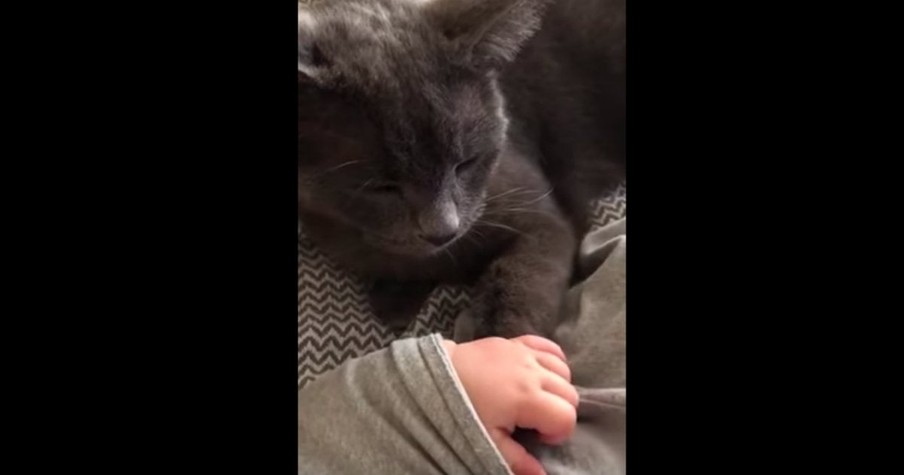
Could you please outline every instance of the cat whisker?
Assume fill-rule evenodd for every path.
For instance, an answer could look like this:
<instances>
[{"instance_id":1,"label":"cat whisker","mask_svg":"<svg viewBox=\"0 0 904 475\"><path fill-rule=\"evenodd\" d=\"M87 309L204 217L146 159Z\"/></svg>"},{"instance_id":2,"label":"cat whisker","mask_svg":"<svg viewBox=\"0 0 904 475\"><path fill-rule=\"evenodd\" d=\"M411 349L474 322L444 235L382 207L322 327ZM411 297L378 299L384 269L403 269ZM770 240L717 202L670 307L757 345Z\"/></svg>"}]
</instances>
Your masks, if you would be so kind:
<instances>
[{"instance_id":1,"label":"cat whisker","mask_svg":"<svg viewBox=\"0 0 904 475\"><path fill-rule=\"evenodd\" d=\"M528 193L535 192L535 190L529 189L522 187L518 187L511 189L486 198L482 201L487 202L491 202L498 199L514 194L519 193Z\"/></svg>"},{"instance_id":2,"label":"cat whisker","mask_svg":"<svg viewBox=\"0 0 904 475\"><path fill-rule=\"evenodd\" d=\"M375 180L376 180L376 176L367 180L360 186L356 190L351 193L348 199L344 203L346 207L354 200L358 198L363 190Z\"/></svg>"},{"instance_id":3,"label":"cat whisker","mask_svg":"<svg viewBox=\"0 0 904 475\"><path fill-rule=\"evenodd\" d=\"M480 230L475 227L471 227L470 232L466 234L466 236L471 234L472 231L476 236L477 237L482 238L486 238L486 234L485 236Z\"/></svg>"},{"instance_id":4,"label":"cat whisker","mask_svg":"<svg viewBox=\"0 0 904 475\"><path fill-rule=\"evenodd\" d=\"M355 190L354 194L358 194L359 193L376 179L375 177L374 177L367 180L360 186Z\"/></svg>"},{"instance_id":5,"label":"cat whisker","mask_svg":"<svg viewBox=\"0 0 904 475\"><path fill-rule=\"evenodd\" d=\"M487 236L474 227L472 227L469 232L461 236L471 243L479 247L483 246L487 240Z\"/></svg>"},{"instance_id":6,"label":"cat whisker","mask_svg":"<svg viewBox=\"0 0 904 475\"><path fill-rule=\"evenodd\" d=\"M502 208L500 209L492 210L492 212L486 213L485 216L496 217L506 216L511 213L536 214L556 218L557 215L548 211L538 209L518 208Z\"/></svg>"},{"instance_id":7,"label":"cat whisker","mask_svg":"<svg viewBox=\"0 0 904 475\"><path fill-rule=\"evenodd\" d=\"M514 207L510 208L504 208L497 210L500 212L513 212L530 213L543 214L552 215L552 213L544 210L529 208L521 208Z\"/></svg>"},{"instance_id":8,"label":"cat whisker","mask_svg":"<svg viewBox=\"0 0 904 475\"><path fill-rule=\"evenodd\" d=\"M306 178L306 181L313 181L323 177L323 176L349 166L357 164L366 162L366 160L350 160L352 161L347 161L335 166L331 167L316 174Z\"/></svg>"},{"instance_id":9,"label":"cat whisker","mask_svg":"<svg viewBox=\"0 0 904 475\"><path fill-rule=\"evenodd\" d=\"M538 202L551 195L554 190L555 189L551 187L550 189L545 192L540 196L532 200L527 202L517 203L518 206L525 206L533 204Z\"/></svg>"},{"instance_id":10,"label":"cat whisker","mask_svg":"<svg viewBox=\"0 0 904 475\"><path fill-rule=\"evenodd\" d=\"M441 249L443 250L446 256L447 255L454 266L458 267L458 263L455 259L453 254L452 253L448 248L445 247Z\"/></svg>"},{"instance_id":11,"label":"cat whisker","mask_svg":"<svg viewBox=\"0 0 904 475\"><path fill-rule=\"evenodd\" d=\"M469 234L462 235L462 238L471 243L477 246L479 246L483 243L481 243L473 236Z\"/></svg>"},{"instance_id":12,"label":"cat whisker","mask_svg":"<svg viewBox=\"0 0 904 475\"><path fill-rule=\"evenodd\" d=\"M485 220L481 220L478 225L484 225L510 231L519 235L523 234L523 232L513 227L500 223Z\"/></svg>"},{"instance_id":13,"label":"cat whisker","mask_svg":"<svg viewBox=\"0 0 904 475\"><path fill-rule=\"evenodd\" d=\"M484 200L486 202L492 201L492 200L526 189L522 187L515 187L517 188L510 189L500 193L486 197Z\"/></svg>"}]
</instances>

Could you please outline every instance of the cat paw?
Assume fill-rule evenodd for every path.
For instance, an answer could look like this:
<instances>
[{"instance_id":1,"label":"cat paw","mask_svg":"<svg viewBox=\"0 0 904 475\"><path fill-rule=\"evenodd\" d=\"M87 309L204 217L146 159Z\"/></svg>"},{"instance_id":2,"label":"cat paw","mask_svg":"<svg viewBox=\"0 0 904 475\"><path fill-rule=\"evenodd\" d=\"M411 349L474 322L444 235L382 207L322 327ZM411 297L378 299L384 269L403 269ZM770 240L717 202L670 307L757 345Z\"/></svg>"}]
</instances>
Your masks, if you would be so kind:
<instances>
[{"instance_id":1,"label":"cat paw","mask_svg":"<svg viewBox=\"0 0 904 475\"><path fill-rule=\"evenodd\" d=\"M408 328L417 315L433 288L433 284L421 283L413 283L382 280L373 283L368 291L368 300L377 318L395 334L401 334Z\"/></svg>"},{"instance_id":2,"label":"cat paw","mask_svg":"<svg viewBox=\"0 0 904 475\"><path fill-rule=\"evenodd\" d=\"M474 339L489 337L513 338L528 334L546 336L544 332L538 323L554 321L551 314L543 306L537 305L531 308L504 303L496 293L482 295L474 301L471 312L473 316L472 333Z\"/></svg>"},{"instance_id":3,"label":"cat paw","mask_svg":"<svg viewBox=\"0 0 904 475\"><path fill-rule=\"evenodd\" d=\"M473 335L474 340L489 337L514 338L525 335L534 335L545 336L546 334L530 323L530 319L525 317L525 313L509 313L511 314L493 316L479 320L474 326Z\"/></svg>"},{"instance_id":4,"label":"cat paw","mask_svg":"<svg viewBox=\"0 0 904 475\"><path fill-rule=\"evenodd\" d=\"M506 258L495 261L486 269L477 284L472 302L472 312L476 321L475 338L490 336L511 338L529 334L548 338L559 322L559 311L566 286L567 274L561 271L560 266L542 266L532 259L534 255L509 254ZM548 272L538 272L537 269L548 269Z\"/></svg>"}]
</instances>

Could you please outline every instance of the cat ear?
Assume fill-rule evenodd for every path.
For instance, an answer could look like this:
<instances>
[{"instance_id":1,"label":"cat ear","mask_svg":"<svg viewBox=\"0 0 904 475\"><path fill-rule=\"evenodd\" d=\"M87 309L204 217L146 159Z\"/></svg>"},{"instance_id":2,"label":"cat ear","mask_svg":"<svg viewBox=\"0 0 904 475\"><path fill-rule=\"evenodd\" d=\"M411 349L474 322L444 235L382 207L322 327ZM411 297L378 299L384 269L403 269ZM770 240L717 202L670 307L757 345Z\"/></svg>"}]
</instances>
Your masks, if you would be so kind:
<instances>
[{"instance_id":1,"label":"cat ear","mask_svg":"<svg viewBox=\"0 0 904 475\"><path fill-rule=\"evenodd\" d=\"M496 69L512 61L522 46L536 31L540 26L542 13L551 0L433 0L424 5L428 15L447 38L456 44L466 56L467 60L478 67Z\"/></svg>"},{"instance_id":2,"label":"cat ear","mask_svg":"<svg viewBox=\"0 0 904 475\"><path fill-rule=\"evenodd\" d=\"M299 81L314 81L322 76L329 64L328 60L314 40L314 34L316 27L316 22L311 14L303 10L299 10L298 15L298 73Z\"/></svg>"},{"instance_id":3,"label":"cat ear","mask_svg":"<svg viewBox=\"0 0 904 475\"><path fill-rule=\"evenodd\" d=\"M314 81L322 77L326 71L329 63L323 53L316 44L312 43L305 44L299 41L298 67L299 79L302 79Z\"/></svg>"}]
</instances>

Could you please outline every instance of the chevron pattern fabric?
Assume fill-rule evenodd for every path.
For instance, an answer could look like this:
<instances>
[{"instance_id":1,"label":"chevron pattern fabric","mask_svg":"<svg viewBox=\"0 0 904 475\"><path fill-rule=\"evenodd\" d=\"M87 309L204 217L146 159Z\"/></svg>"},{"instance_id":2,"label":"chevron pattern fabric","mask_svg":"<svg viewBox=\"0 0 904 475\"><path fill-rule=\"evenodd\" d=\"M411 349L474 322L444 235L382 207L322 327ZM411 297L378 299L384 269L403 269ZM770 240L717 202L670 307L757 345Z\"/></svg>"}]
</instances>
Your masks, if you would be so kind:
<instances>
[{"instance_id":1,"label":"chevron pattern fabric","mask_svg":"<svg viewBox=\"0 0 904 475\"><path fill-rule=\"evenodd\" d=\"M299 224L298 261L298 384L300 388L324 373L348 360L388 346L397 337L374 316L366 297L363 284L352 275L345 272L317 249L304 235L303 229ZM424 335L436 332L451 336L456 316L469 304L469 289L461 286L441 286L435 289L411 325L399 338ZM626 186L623 184L611 194L593 204L592 227L599 227L626 216Z\"/></svg>"}]
</instances>

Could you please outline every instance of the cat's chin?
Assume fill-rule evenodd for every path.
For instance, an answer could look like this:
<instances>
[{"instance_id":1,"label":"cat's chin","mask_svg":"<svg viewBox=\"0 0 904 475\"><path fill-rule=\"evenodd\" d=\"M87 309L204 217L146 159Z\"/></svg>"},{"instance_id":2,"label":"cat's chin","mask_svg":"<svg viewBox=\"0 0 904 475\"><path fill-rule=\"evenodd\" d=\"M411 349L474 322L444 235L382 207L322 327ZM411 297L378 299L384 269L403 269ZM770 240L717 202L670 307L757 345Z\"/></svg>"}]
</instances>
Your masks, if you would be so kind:
<instances>
[{"instance_id":1,"label":"cat's chin","mask_svg":"<svg viewBox=\"0 0 904 475\"><path fill-rule=\"evenodd\" d=\"M365 242L374 248L385 253L411 258L428 258L438 254L455 242L457 239L443 245L439 246L420 241L408 242L403 242L386 238L379 236L371 235L364 238Z\"/></svg>"}]
</instances>

